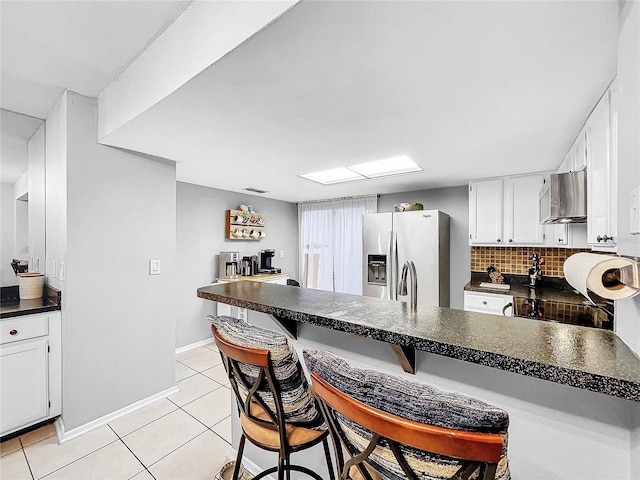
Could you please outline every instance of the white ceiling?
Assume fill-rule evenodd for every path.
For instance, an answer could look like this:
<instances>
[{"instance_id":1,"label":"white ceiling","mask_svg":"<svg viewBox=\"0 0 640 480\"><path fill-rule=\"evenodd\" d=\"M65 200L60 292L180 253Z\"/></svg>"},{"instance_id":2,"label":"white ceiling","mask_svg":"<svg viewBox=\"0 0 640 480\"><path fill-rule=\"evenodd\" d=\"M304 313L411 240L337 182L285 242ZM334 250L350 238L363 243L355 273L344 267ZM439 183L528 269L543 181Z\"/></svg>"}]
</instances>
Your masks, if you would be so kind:
<instances>
[{"instance_id":1,"label":"white ceiling","mask_svg":"<svg viewBox=\"0 0 640 480\"><path fill-rule=\"evenodd\" d=\"M177 180L236 191L251 186L271 191L265 196L290 201L413 190L463 184L467 179L556 168L587 115L615 73L618 5L616 1L514 1L334 2L304 1L159 103L111 134L108 143L177 161ZM184 2L67 2L2 2L2 107L43 117L66 87L95 97L183 9ZM296 176L302 173L363 162L406 153L424 168L424 173L331 186L320 186Z\"/></svg>"},{"instance_id":2,"label":"white ceiling","mask_svg":"<svg viewBox=\"0 0 640 480\"><path fill-rule=\"evenodd\" d=\"M135 58L194 1L10 1L2 0L0 4L1 76L1 108L41 118L46 116L67 88L86 95L95 97L117 78L131 61Z\"/></svg>"}]
</instances>

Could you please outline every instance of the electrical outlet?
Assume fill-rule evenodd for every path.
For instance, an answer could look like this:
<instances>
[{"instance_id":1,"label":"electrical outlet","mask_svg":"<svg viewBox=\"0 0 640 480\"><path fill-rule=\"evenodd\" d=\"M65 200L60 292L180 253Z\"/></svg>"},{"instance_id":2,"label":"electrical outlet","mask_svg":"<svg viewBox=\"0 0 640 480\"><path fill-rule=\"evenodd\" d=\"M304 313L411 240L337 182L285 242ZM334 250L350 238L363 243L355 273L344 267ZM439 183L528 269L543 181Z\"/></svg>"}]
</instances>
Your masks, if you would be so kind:
<instances>
[{"instance_id":1,"label":"electrical outlet","mask_svg":"<svg viewBox=\"0 0 640 480\"><path fill-rule=\"evenodd\" d=\"M60 262L59 267L59 279L60 281L64 281L65 277L65 272L64 263Z\"/></svg>"},{"instance_id":2,"label":"electrical outlet","mask_svg":"<svg viewBox=\"0 0 640 480\"><path fill-rule=\"evenodd\" d=\"M285 254L284 250L280 250L279 252L279 256L280 258L284 258L284 254Z\"/></svg>"},{"instance_id":3,"label":"electrical outlet","mask_svg":"<svg viewBox=\"0 0 640 480\"><path fill-rule=\"evenodd\" d=\"M149 262L149 275L159 275L161 272L161 260L159 259L151 259Z\"/></svg>"},{"instance_id":4,"label":"electrical outlet","mask_svg":"<svg viewBox=\"0 0 640 480\"><path fill-rule=\"evenodd\" d=\"M53 261L52 264L52 278L57 278L57 261Z\"/></svg>"},{"instance_id":5,"label":"electrical outlet","mask_svg":"<svg viewBox=\"0 0 640 480\"><path fill-rule=\"evenodd\" d=\"M245 308L238 308L238 318L242 320L247 321L248 318L247 313L247 309Z\"/></svg>"}]
</instances>

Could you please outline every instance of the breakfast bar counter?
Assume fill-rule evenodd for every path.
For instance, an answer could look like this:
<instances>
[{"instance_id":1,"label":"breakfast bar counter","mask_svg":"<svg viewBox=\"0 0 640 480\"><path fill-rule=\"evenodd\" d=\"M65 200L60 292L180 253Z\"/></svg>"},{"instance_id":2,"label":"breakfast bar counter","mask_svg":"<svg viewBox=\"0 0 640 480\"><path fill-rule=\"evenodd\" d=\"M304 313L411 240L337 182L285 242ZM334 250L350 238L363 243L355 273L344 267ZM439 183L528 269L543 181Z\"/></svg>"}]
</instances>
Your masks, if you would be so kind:
<instances>
[{"instance_id":1,"label":"breakfast bar counter","mask_svg":"<svg viewBox=\"0 0 640 480\"><path fill-rule=\"evenodd\" d=\"M605 394L640 402L640 358L613 332L585 327L536 321L420 305L413 313L406 303L332 292L245 281L234 283L201 287L197 293L199 297L273 315L295 338L298 322L319 326L389 343L400 360L415 366L414 351L418 350Z\"/></svg>"},{"instance_id":2,"label":"breakfast bar counter","mask_svg":"<svg viewBox=\"0 0 640 480\"><path fill-rule=\"evenodd\" d=\"M197 294L200 298L248 309L248 321L255 326L271 330L289 332L299 356L304 349L327 350L345 358L353 365L382 371L477 397L509 412L509 453L512 478L549 480L584 479L592 480L637 478L640 471L640 358L611 331L592 328L423 306L412 312L406 303L302 288L245 281L199 288ZM261 468L272 466L273 458L248 444L245 457ZM304 461L317 471L324 472L322 448L314 455L305 456ZM232 445L237 445L242 431L235 413L232 420ZM403 372L396 361L403 358L414 367L411 373Z\"/></svg>"}]
</instances>

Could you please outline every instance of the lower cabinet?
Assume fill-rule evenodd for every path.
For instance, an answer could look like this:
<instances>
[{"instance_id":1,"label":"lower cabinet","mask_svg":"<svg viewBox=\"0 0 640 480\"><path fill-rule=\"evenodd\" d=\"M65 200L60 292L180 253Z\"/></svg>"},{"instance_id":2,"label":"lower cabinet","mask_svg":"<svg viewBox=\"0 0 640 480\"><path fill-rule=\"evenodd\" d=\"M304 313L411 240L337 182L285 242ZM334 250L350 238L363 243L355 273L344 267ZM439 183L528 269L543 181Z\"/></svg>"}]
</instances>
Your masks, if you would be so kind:
<instances>
[{"instance_id":1,"label":"lower cabinet","mask_svg":"<svg viewBox=\"0 0 640 480\"><path fill-rule=\"evenodd\" d=\"M464 310L468 311L498 315L502 315L511 316L513 311L513 296L500 294L495 294L480 292L464 291ZM508 308L504 309L506 305Z\"/></svg>"},{"instance_id":2,"label":"lower cabinet","mask_svg":"<svg viewBox=\"0 0 640 480\"><path fill-rule=\"evenodd\" d=\"M44 314L29 315L0 320L0 401L2 412L0 419L0 435L5 435L56 416L61 413L61 346L60 311Z\"/></svg>"}]
</instances>

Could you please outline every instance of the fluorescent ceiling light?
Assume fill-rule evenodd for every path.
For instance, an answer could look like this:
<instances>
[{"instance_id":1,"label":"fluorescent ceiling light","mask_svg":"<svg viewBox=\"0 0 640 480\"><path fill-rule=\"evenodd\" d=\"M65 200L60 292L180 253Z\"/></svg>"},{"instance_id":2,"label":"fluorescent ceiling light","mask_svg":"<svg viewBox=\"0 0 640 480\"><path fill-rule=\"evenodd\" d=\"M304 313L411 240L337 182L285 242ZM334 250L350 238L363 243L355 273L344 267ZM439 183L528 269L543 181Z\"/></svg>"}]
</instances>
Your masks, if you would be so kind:
<instances>
[{"instance_id":1,"label":"fluorescent ceiling light","mask_svg":"<svg viewBox=\"0 0 640 480\"><path fill-rule=\"evenodd\" d=\"M302 177L325 185L341 183L371 178L375 178L413 172L424 171L421 167L415 163L405 155L401 156L344 167L299 175Z\"/></svg>"},{"instance_id":2,"label":"fluorescent ceiling light","mask_svg":"<svg viewBox=\"0 0 640 480\"><path fill-rule=\"evenodd\" d=\"M374 178L405 173L421 171L424 170L422 168L405 155L401 156L375 161L349 166L348 169L358 173L368 178Z\"/></svg>"},{"instance_id":3,"label":"fluorescent ceiling light","mask_svg":"<svg viewBox=\"0 0 640 480\"><path fill-rule=\"evenodd\" d=\"M328 184L333 184L365 179L364 177L344 167L300 175L301 177L320 183L327 185Z\"/></svg>"}]
</instances>

